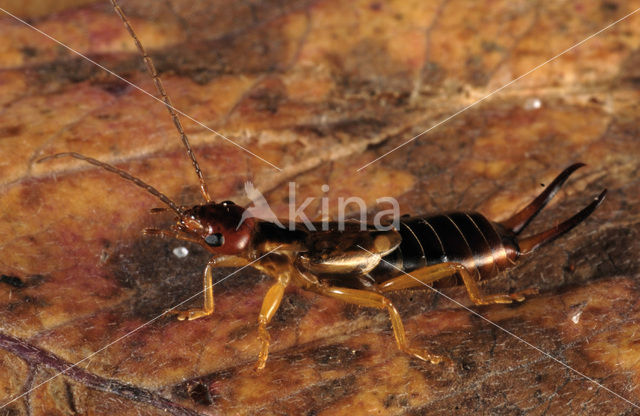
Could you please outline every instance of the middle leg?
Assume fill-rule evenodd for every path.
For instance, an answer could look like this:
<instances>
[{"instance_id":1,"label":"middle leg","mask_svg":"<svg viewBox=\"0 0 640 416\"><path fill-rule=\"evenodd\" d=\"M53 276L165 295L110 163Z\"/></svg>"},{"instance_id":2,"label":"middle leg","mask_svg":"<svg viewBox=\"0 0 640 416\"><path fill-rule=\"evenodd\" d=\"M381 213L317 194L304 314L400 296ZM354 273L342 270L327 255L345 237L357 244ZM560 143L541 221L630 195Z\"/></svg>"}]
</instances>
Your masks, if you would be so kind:
<instances>
[{"instance_id":1,"label":"middle leg","mask_svg":"<svg viewBox=\"0 0 640 416\"><path fill-rule=\"evenodd\" d=\"M411 347L407 341L405 330L400 315L389 299L378 293L361 290L329 286L318 285L311 288L317 292L324 295L339 299L343 301L361 306L370 307L387 310L391 321L396 342L400 350L424 361L429 361L434 364L444 361L451 363L448 358L428 352L427 350Z\"/></svg>"},{"instance_id":2,"label":"middle leg","mask_svg":"<svg viewBox=\"0 0 640 416\"><path fill-rule=\"evenodd\" d=\"M265 367L269 352L270 338L267 328L268 324L274 316L279 307L290 279L288 273L282 273L275 284L272 285L264 297L258 321L259 325L258 330L258 336L261 342L261 348L256 366L256 370L261 370Z\"/></svg>"}]
</instances>

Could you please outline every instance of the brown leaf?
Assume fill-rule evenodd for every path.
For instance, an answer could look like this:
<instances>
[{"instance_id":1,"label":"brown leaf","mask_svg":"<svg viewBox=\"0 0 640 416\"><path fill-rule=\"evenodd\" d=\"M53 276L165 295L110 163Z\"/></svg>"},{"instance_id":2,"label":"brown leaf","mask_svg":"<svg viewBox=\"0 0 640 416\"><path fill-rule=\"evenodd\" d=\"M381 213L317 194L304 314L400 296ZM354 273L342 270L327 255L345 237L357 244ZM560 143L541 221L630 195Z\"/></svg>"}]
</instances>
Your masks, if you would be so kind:
<instances>
[{"instance_id":1,"label":"brown leaf","mask_svg":"<svg viewBox=\"0 0 640 416\"><path fill-rule=\"evenodd\" d=\"M610 189L606 201L589 220L561 239L522 260L520 266L482 286L491 293L538 287L541 293L518 305L473 307L460 286L443 292L491 321L494 325L428 290L397 292L390 297L403 317L411 343L451 357L455 369L420 362L397 350L385 313L347 305L292 287L270 327L273 344L265 371L253 372L258 349L256 318L269 280L255 271L222 269L216 273L216 313L210 317L182 323L161 313L199 293L206 254L191 245L185 259L173 254L183 243L141 237L142 228L170 224L170 214L147 214L159 201L116 176L71 159L34 163L42 156L72 150L121 167L184 205L199 202L198 181L163 105L6 15L0 16L0 104L0 275L0 404L3 414L78 413L109 414L160 414L170 407L175 414L478 414L633 414L638 407L638 277L638 183L639 16L632 16L430 131L431 127L639 7L634 2L353 2L300 0L285 2L127 2L122 5L157 65L175 107L228 138L233 144L183 116L184 124L216 200L233 199L243 203L243 183L252 180L280 217L288 215L289 181L296 181L296 203L315 196L307 212L321 218L321 197L330 198L330 215L336 215L338 197L361 196L374 213L377 197L397 197L404 212L414 214L453 210L478 210L494 220L505 218L536 195L561 169L576 161L587 162L531 227L532 234L574 214L604 188ZM153 84L121 22L106 1L53 14L35 13L29 23L155 95ZM75 370L48 380L72 362ZM399 146L403 146L358 172L359 168Z\"/></svg>"}]
</instances>

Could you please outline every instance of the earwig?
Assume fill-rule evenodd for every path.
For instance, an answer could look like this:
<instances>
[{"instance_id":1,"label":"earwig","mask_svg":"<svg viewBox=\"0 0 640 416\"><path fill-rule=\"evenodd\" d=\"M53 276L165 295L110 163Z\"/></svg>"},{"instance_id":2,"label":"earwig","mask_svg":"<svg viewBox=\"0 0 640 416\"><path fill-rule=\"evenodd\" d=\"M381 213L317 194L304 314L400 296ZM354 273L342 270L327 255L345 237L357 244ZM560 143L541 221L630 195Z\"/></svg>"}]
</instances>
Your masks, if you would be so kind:
<instances>
[{"instance_id":1,"label":"earwig","mask_svg":"<svg viewBox=\"0 0 640 416\"><path fill-rule=\"evenodd\" d=\"M293 229L286 229L276 222L242 217L246 210L232 201L216 202L210 197L205 179L177 115L173 108L155 67L116 0L110 0L140 52L157 90L169 112L197 175L204 203L187 208L179 205L152 186L116 167L74 152L60 153L42 158L38 162L60 157L72 157L114 173L142 188L167 206L151 212L173 211L177 215L176 223L168 230L148 228L143 231L145 235L179 239L195 243L205 248L212 256L203 273L204 307L175 312L180 320L193 320L211 315L214 311L212 272L213 267L239 267L248 265L276 279L264 297L258 320L258 336L261 342L257 365L257 369L264 369L267 360L270 342L267 326L278 309L288 285L293 284L314 292L360 306L382 309L388 312L398 348L416 358L436 364L451 359L409 345L399 313L385 294L392 291L413 288L458 279L465 287L472 302L477 305L520 302L528 295L538 293L535 288L509 294L484 294L477 281L491 278L514 266L520 257L563 235L588 218L603 201L607 191L602 191L590 204L568 219L543 232L523 238L519 235L555 195L571 174L585 164L577 163L568 167L528 205L507 220L495 222L476 212L458 212L429 216L403 217L398 228L383 231L353 223L341 228L335 223L328 223L328 230L316 231L299 222Z\"/></svg>"}]
</instances>

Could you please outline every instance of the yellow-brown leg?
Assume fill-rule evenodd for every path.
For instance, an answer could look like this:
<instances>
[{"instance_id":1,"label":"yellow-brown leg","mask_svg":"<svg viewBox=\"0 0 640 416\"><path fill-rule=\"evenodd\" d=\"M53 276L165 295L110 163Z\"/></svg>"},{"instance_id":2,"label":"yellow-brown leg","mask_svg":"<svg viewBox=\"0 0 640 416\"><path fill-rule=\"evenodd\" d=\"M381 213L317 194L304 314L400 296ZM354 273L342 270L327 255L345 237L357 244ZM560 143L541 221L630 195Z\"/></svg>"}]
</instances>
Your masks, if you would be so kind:
<instances>
[{"instance_id":1,"label":"yellow-brown leg","mask_svg":"<svg viewBox=\"0 0 640 416\"><path fill-rule=\"evenodd\" d=\"M524 300L526 295L537 294L537 289L530 289L511 294L504 294L486 295L482 293L476 281L466 268L462 264L456 263L441 263L416 270L389 280L377 286L378 290L385 292L416 287L429 284L440 279L457 275L461 277L471 300L477 305L484 305L498 303L512 303L514 300L520 302Z\"/></svg>"},{"instance_id":2,"label":"yellow-brown leg","mask_svg":"<svg viewBox=\"0 0 640 416\"><path fill-rule=\"evenodd\" d=\"M182 311L169 310L168 313L177 315L178 320L194 320L212 314L214 310L214 303L212 279L212 269L215 264L219 263L219 259L213 258L207 265L203 274L203 281L204 303L203 308L195 308ZM197 239L174 230L164 230L152 228L143 229L143 234L149 236L157 236L163 238L173 238L198 244L201 243Z\"/></svg>"},{"instance_id":3,"label":"yellow-brown leg","mask_svg":"<svg viewBox=\"0 0 640 416\"><path fill-rule=\"evenodd\" d=\"M400 350L424 361L429 361L434 364L444 361L450 362L449 358L434 354L422 349L410 347L407 340L405 330L401 318L399 314L391 302L385 297L378 293L361 290L319 285L314 287L313 290L321 294L339 299L343 301L361 306L370 307L387 310L391 321L396 342Z\"/></svg>"},{"instance_id":4,"label":"yellow-brown leg","mask_svg":"<svg viewBox=\"0 0 640 416\"><path fill-rule=\"evenodd\" d=\"M274 285L271 286L264 297L258 321L258 336L262 344L256 368L257 370L261 370L265 367L269 352L270 337L266 327L273 317L278 309L284 294L284 292L290 280L288 274L283 274Z\"/></svg>"},{"instance_id":5,"label":"yellow-brown leg","mask_svg":"<svg viewBox=\"0 0 640 416\"><path fill-rule=\"evenodd\" d=\"M178 320L193 320L210 315L214 312L214 301L212 279L212 275L213 261L210 261L205 268L203 275L203 281L204 303L203 308L196 308L178 311L174 310L169 311L169 313L176 314Z\"/></svg>"},{"instance_id":6,"label":"yellow-brown leg","mask_svg":"<svg viewBox=\"0 0 640 416\"><path fill-rule=\"evenodd\" d=\"M246 265L247 261L243 259L233 256L220 256L211 259L205 268L203 275L203 283L204 303L203 308L196 308L180 311L171 310L169 313L176 314L179 320L193 320L210 315L214 312L214 300L212 278L212 269L215 267L240 267Z\"/></svg>"}]
</instances>

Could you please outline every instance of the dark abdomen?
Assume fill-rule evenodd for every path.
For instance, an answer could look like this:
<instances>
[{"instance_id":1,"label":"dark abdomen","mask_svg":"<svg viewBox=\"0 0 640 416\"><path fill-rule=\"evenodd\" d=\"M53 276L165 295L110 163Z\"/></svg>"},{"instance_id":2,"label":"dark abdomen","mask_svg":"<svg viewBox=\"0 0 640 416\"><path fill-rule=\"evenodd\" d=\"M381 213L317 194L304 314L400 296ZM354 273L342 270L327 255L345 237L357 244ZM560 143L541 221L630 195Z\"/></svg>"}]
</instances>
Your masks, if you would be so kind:
<instances>
[{"instance_id":1,"label":"dark abdomen","mask_svg":"<svg viewBox=\"0 0 640 416\"><path fill-rule=\"evenodd\" d=\"M370 274L378 283L405 272L409 273L414 270L440 263L447 262L462 263L478 280L490 278L512 265L518 254L518 250L514 236L499 225L488 220L480 214L455 212L447 214L424 217L407 218L400 221L400 233L402 237L402 244L385 258ZM458 283L450 280L437 286L446 286Z\"/></svg>"}]
</instances>

